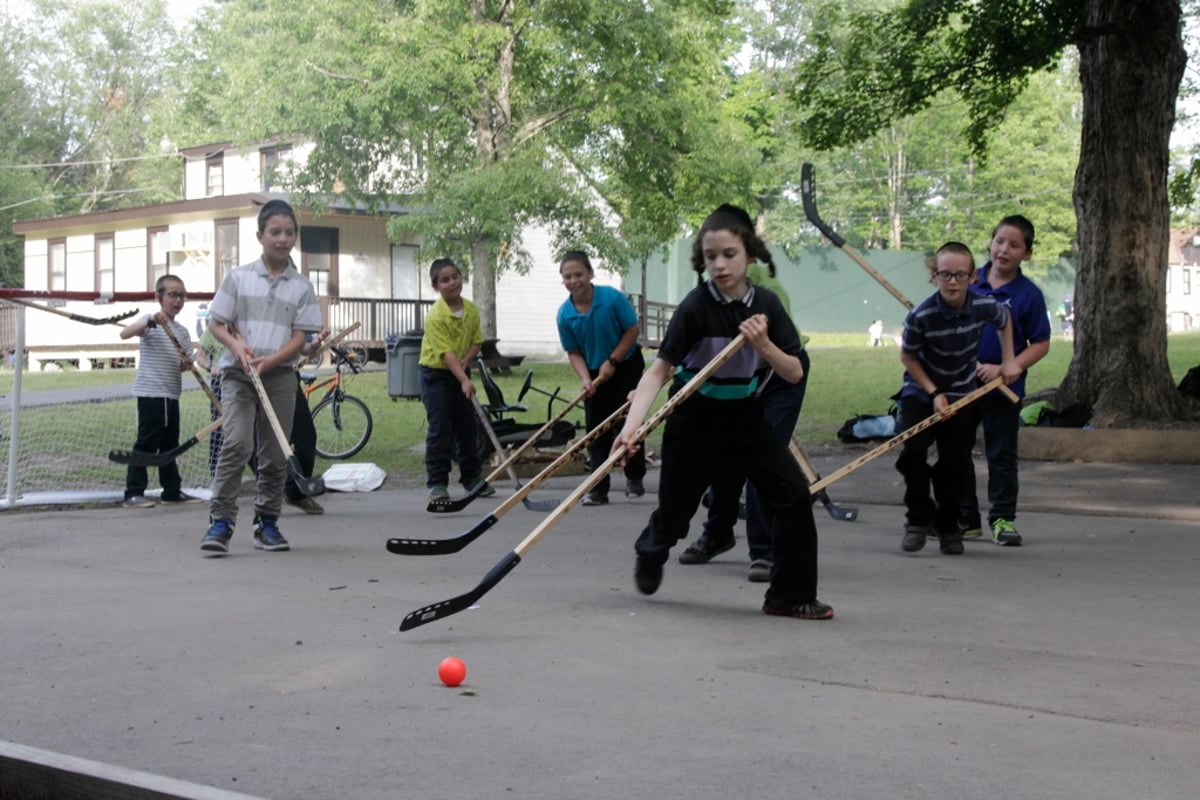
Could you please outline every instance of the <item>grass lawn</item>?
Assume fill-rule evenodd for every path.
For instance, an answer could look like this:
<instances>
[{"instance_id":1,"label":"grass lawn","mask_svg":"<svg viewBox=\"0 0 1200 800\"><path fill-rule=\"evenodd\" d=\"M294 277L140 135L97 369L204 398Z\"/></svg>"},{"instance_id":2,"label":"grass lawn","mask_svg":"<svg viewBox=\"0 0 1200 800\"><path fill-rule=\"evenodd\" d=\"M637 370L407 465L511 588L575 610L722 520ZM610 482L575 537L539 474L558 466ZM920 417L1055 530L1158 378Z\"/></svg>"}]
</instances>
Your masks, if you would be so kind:
<instances>
[{"instance_id":1,"label":"grass lawn","mask_svg":"<svg viewBox=\"0 0 1200 800\"><path fill-rule=\"evenodd\" d=\"M899 387L902 373L896 347L868 348L862 334L810 334L811 377L798 431L802 443L812 445L835 442L837 429L854 414L882 414L888 411L891 396ZM349 393L363 399L372 410L375 426L371 440L353 461L375 463L384 469L393 485L416 486L423 485L424 408L418 399L393 399L388 396L387 371L380 365L372 365L372 370L346 380ZM515 403L527 368L533 369L532 386L548 393L559 389L559 397L569 401L578 391L578 381L566 361L527 362L510 377L495 376L508 403ZM101 370L92 372L26 373L23 381L26 392L132 382L133 370ZM1058 385L1071 358L1072 343L1055 338L1048 356L1031 371L1028 389L1032 392ZM1190 367L1200 363L1200 331L1170 335L1167 354L1176 383ZM548 419L547 396L532 390L522 400L529 410L513 416L520 422L539 423ZM7 393L12 371L1 371L0 393ZM651 450L658 448L659 434L651 434L648 445ZM582 421L582 410L576 409L567 418ZM319 461L317 469L322 471L329 462ZM556 400L553 411L563 408Z\"/></svg>"}]
</instances>

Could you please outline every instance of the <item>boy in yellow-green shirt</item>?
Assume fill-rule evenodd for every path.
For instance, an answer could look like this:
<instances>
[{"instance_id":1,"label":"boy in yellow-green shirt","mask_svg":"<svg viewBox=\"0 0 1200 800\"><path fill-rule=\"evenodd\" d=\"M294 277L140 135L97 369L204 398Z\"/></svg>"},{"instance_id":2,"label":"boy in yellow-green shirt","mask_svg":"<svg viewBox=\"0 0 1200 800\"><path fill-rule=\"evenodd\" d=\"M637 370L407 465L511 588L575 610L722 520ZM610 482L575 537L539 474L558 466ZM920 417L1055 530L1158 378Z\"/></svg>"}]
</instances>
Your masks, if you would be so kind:
<instances>
[{"instance_id":1,"label":"boy in yellow-green shirt","mask_svg":"<svg viewBox=\"0 0 1200 800\"><path fill-rule=\"evenodd\" d=\"M474 404L475 387L469 375L469 364L478 356L483 340L480 318L475 305L462 297L463 275L452 259L440 258L433 261L430 270L431 284L441 294L427 315L419 360L419 380L421 396L427 412L426 462L427 482L431 501L449 499L448 487L452 460L458 463L462 485L469 491L481 480L482 462L477 444ZM495 494L493 489L482 494Z\"/></svg>"}]
</instances>

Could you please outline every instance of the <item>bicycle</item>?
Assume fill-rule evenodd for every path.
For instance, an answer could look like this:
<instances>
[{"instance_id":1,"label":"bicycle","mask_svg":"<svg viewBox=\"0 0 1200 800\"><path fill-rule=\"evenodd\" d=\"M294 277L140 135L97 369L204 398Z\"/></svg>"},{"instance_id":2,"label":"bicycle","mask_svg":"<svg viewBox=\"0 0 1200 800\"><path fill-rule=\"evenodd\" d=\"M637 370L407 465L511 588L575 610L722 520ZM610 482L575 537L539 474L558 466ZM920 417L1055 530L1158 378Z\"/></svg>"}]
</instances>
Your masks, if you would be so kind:
<instances>
[{"instance_id":1,"label":"bicycle","mask_svg":"<svg viewBox=\"0 0 1200 800\"><path fill-rule=\"evenodd\" d=\"M361 371L352 354L342 347L330 347L335 366L333 374L319 382L315 374L300 374L305 399L323 388L328 387L321 399L311 412L317 435L316 454L327 459L346 459L358 453L367 444L373 429L373 419L369 409L363 401L345 392L343 370L348 367L355 375Z\"/></svg>"}]
</instances>

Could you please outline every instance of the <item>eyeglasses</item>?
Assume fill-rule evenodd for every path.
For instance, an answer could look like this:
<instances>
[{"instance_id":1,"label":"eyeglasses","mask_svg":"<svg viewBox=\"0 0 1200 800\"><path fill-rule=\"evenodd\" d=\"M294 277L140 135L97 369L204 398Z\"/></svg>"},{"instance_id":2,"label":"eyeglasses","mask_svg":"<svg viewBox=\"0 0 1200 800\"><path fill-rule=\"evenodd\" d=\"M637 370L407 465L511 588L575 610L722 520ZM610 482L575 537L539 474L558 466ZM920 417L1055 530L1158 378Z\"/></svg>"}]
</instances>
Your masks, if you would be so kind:
<instances>
[{"instance_id":1,"label":"eyeglasses","mask_svg":"<svg viewBox=\"0 0 1200 800\"><path fill-rule=\"evenodd\" d=\"M945 282L950 282L952 281L961 283L966 281L971 277L971 272L957 272L937 271L934 276L939 280Z\"/></svg>"},{"instance_id":2,"label":"eyeglasses","mask_svg":"<svg viewBox=\"0 0 1200 800\"><path fill-rule=\"evenodd\" d=\"M186 292L172 291L168 291L164 293L166 297L176 300L186 300L188 296Z\"/></svg>"}]
</instances>

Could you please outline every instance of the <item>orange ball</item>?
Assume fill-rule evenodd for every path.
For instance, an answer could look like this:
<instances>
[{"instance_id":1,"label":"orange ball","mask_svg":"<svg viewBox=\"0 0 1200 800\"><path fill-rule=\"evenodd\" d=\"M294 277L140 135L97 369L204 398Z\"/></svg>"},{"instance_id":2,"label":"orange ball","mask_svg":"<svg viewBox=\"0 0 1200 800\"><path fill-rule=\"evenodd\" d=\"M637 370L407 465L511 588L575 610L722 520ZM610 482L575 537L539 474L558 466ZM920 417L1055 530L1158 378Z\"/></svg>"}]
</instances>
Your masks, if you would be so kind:
<instances>
[{"instance_id":1,"label":"orange ball","mask_svg":"<svg viewBox=\"0 0 1200 800\"><path fill-rule=\"evenodd\" d=\"M453 687L461 684L465 678L467 673L467 668L464 662L459 658L451 656L446 658L439 664L438 671L438 675L441 681L447 686Z\"/></svg>"}]
</instances>

